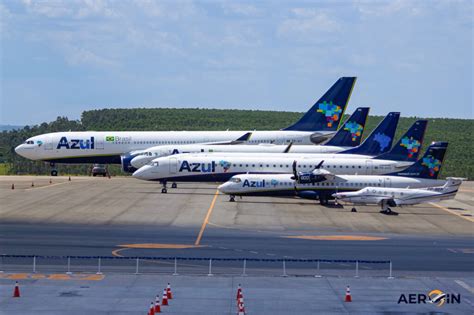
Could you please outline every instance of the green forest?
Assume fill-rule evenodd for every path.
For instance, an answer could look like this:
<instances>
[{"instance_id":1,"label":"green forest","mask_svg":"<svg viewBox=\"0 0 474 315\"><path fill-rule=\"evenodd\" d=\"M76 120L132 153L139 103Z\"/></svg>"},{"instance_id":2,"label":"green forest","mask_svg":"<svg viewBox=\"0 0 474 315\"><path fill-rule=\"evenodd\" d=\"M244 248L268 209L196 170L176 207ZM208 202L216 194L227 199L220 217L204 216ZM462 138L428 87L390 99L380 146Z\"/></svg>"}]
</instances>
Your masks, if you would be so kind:
<instances>
[{"instance_id":1,"label":"green forest","mask_svg":"<svg viewBox=\"0 0 474 315\"><path fill-rule=\"evenodd\" d=\"M231 110L190 108L184 109L162 108L136 108L132 109L107 109L84 111L80 120L70 120L66 117L59 117L54 121L11 131L3 131L0 135L0 155L1 163L0 172L7 174L49 174L50 167L47 163L30 161L15 154L14 148L28 138L32 136L44 133L62 131L81 131L85 130L106 131L112 130L127 131L212 130L277 130L288 126L301 117L304 113L250 110ZM424 149L433 141L449 141L448 152L441 173L441 177L454 176L474 179L474 159L472 158L473 148L472 134L474 127L472 119L460 119L430 118L424 144ZM90 165L62 165L58 167L61 174L87 174ZM401 136L418 117L401 117L397 131L397 138ZM382 120L383 116L369 116L365 136ZM120 166L111 166L110 170L113 175L121 175Z\"/></svg>"}]
</instances>

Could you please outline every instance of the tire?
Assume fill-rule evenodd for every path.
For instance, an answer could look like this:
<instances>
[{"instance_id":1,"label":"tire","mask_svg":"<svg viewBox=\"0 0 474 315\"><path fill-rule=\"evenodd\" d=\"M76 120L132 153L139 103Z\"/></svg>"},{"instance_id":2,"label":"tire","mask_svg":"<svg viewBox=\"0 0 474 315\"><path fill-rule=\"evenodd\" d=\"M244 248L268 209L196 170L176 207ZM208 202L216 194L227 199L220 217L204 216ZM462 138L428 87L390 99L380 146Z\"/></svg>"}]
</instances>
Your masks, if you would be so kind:
<instances>
[{"instance_id":1,"label":"tire","mask_svg":"<svg viewBox=\"0 0 474 315\"><path fill-rule=\"evenodd\" d=\"M50 174L52 175L50 176L58 176L58 171L56 170L52 170Z\"/></svg>"}]
</instances>

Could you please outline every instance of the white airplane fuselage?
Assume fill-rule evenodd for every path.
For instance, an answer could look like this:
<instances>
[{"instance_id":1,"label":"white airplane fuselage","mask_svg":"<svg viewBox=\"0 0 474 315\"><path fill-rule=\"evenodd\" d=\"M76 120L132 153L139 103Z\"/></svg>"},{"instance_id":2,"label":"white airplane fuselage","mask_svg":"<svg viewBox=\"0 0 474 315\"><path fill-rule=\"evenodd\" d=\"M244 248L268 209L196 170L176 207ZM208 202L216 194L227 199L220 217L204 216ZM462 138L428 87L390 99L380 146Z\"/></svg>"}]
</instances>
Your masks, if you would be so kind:
<instances>
[{"instance_id":1,"label":"white airplane fuselage","mask_svg":"<svg viewBox=\"0 0 474 315\"><path fill-rule=\"evenodd\" d=\"M218 187L219 191L226 194L237 195L280 195L295 196L302 192L324 192L327 196L337 192L348 191L357 191L366 187L374 187L375 189L390 188L419 188L440 186L444 185L445 181L441 180L415 178L396 176L362 175L339 175L333 179L315 183L302 184L296 183L292 174L241 174L233 177L228 181Z\"/></svg>"},{"instance_id":2,"label":"white airplane fuselage","mask_svg":"<svg viewBox=\"0 0 474 315\"><path fill-rule=\"evenodd\" d=\"M195 182L208 181L226 181L234 175L244 173L269 174L279 174L292 173L292 162L297 160L297 172L311 172L319 164L324 161L322 168L335 175L342 174L378 175L391 173L406 167L412 163L383 160L378 160L370 158L342 158L337 155L321 155L285 153L280 154L234 153L202 153L200 154L181 154L155 159L149 164L142 167L133 174L134 177L145 180L156 180L161 181L166 180Z\"/></svg>"},{"instance_id":3,"label":"white airplane fuselage","mask_svg":"<svg viewBox=\"0 0 474 315\"><path fill-rule=\"evenodd\" d=\"M429 202L436 202L454 198L457 192L457 188L445 192L442 187L432 187L424 189L400 188L365 187L367 188L359 191L351 192L338 193L333 196L340 200L355 204L363 205L372 204L380 204L382 200L392 199L396 201L396 205L411 205Z\"/></svg>"},{"instance_id":4,"label":"white airplane fuselage","mask_svg":"<svg viewBox=\"0 0 474 315\"><path fill-rule=\"evenodd\" d=\"M121 164L120 156L138 150L144 150L153 146L179 144L192 144L222 141L233 141L249 131L164 131L160 132L148 131L118 132L114 131L104 132L86 131L82 132L61 132L39 135L28 139L22 144L16 147L15 151L20 155L31 160L39 160L62 163L106 163ZM308 145L313 144L310 137L316 132L277 130L279 131L253 131L249 144L269 143L282 144L294 143ZM329 135L333 133L322 131L315 133Z\"/></svg>"},{"instance_id":5,"label":"white airplane fuselage","mask_svg":"<svg viewBox=\"0 0 474 315\"><path fill-rule=\"evenodd\" d=\"M282 153L289 147L286 145L264 144L254 145L241 144L235 145L192 144L186 145L163 145L149 148L138 153L131 161L131 165L137 169L149 163L153 160L160 157L164 157L176 154L191 153L243 153L241 154L250 153ZM292 145L288 152L289 153L316 154L327 154L340 152L350 148L350 147L315 145ZM339 157L348 158L370 158L369 156L365 156L353 154L349 155L338 155ZM325 155L329 158L334 158L336 155Z\"/></svg>"}]
</instances>

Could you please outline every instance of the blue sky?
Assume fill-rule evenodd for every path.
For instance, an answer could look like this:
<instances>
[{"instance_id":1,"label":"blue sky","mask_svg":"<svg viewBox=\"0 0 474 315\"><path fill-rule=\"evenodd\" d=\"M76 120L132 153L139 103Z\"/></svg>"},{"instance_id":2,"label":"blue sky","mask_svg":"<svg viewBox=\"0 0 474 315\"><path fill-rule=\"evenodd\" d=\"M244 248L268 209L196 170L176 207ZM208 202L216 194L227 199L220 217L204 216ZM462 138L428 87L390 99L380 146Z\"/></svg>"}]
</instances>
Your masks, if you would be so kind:
<instances>
[{"instance_id":1,"label":"blue sky","mask_svg":"<svg viewBox=\"0 0 474 315\"><path fill-rule=\"evenodd\" d=\"M338 77L356 75L358 79L348 108L351 112L356 106L371 106L371 114L384 114L389 111L400 111L405 116L473 118L473 46L472 1L199 1L102 1L82 0L12 1L0 1L1 67L1 124L31 124L54 120L59 115L78 119L82 110L117 107L199 107L306 111Z\"/></svg>"}]
</instances>

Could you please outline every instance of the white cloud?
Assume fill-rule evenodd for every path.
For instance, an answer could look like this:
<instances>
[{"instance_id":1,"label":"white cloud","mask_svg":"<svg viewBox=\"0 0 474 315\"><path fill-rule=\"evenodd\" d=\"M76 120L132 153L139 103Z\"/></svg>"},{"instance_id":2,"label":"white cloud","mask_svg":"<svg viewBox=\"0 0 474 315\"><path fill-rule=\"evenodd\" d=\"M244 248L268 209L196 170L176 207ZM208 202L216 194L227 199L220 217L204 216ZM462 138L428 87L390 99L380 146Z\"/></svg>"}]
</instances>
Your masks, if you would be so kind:
<instances>
[{"instance_id":1,"label":"white cloud","mask_svg":"<svg viewBox=\"0 0 474 315\"><path fill-rule=\"evenodd\" d=\"M199 14L204 12L196 7L193 2L188 0L174 1L163 1L161 2L153 0L135 0L134 5L144 14L148 16L156 17L160 17L166 19L171 19L175 20L185 18Z\"/></svg>"},{"instance_id":2,"label":"white cloud","mask_svg":"<svg viewBox=\"0 0 474 315\"><path fill-rule=\"evenodd\" d=\"M111 2L107 0L73 0L69 1L61 0L45 0L41 1L29 0L21 0L27 12L36 15L45 16L49 18L71 18L82 19L96 16L103 17L119 17L118 13L111 7Z\"/></svg>"},{"instance_id":3,"label":"white cloud","mask_svg":"<svg viewBox=\"0 0 474 315\"><path fill-rule=\"evenodd\" d=\"M225 14L230 15L239 15L249 17L254 17L259 15L260 14L260 10L256 7L253 5L244 3L232 2L226 2L222 4L222 8L223 8Z\"/></svg>"},{"instance_id":4,"label":"white cloud","mask_svg":"<svg viewBox=\"0 0 474 315\"><path fill-rule=\"evenodd\" d=\"M325 11L312 8L293 8L291 11L294 16L285 20L278 26L277 35L284 37L291 37L295 36L310 39L311 37L321 33L329 33L339 31L342 26Z\"/></svg>"},{"instance_id":5,"label":"white cloud","mask_svg":"<svg viewBox=\"0 0 474 315\"><path fill-rule=\"evenodd\" d=\"M426 2L411 0L402 0L384 1L362 0L354 0L354 5L359 12L364 15L382 17L400 13L412 16L417 16L423 14L425 9L425 3L431 6L431 2Z\"/></svg>"},{"instance_id":6,"label":"white cloud","mask_svg":"<svg viewBox=\"0 0 474 315\"><path fill-rule=\"evenodd\" d=\"M88 65L96 65L102 67L112 67L117 65L117 63L110 59L100 56L93 52L82 47L74 47L72 46L67 48L68 52L66 56L66 61L71 65L77 66L85 64Z\"/></svg>"}]
</instances>

